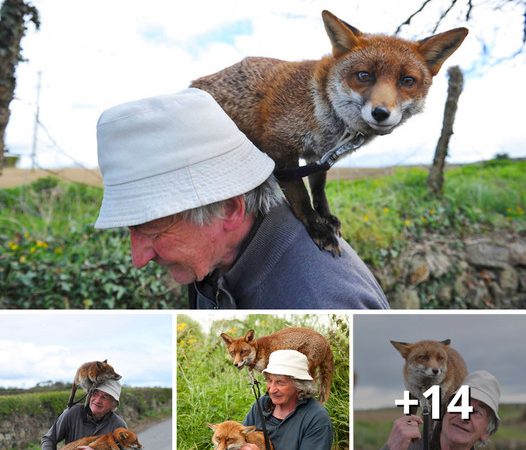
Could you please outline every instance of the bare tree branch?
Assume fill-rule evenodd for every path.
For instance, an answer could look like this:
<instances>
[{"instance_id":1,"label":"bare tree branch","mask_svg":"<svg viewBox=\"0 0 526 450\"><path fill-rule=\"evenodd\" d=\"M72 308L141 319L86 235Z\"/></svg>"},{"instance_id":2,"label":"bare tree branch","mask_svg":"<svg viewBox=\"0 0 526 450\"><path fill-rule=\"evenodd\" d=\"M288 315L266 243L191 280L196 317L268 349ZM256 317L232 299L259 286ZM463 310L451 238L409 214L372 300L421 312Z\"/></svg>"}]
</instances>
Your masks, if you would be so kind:
<instances>
[{"instance_id":1,"label":"bare tree branch","mask_svg":"<svg viewBox=\"0 0 526 450\"><path fill-rule=\"evenodd\" d=\"M450 12L455 5L457 1L458 0L452 0L448 8L442 13L437 22L432 32L435 33L437 32L438 28L442 22Z\"/></svg>"},{"instance_id":2,"label":"bare tree branch","mask_svg":"<svg viewBox=\"0 0 526 450\"><path fill-rule=\"evenodd\" d=\"M405 25L409 25L412 19L421 12L425 9L425 7L433 0L425 0L424 2L419 9L410 15L403 23L398 26L394 34L398 34L401 30L401 28Z\"/></svg>"}]
</instances>

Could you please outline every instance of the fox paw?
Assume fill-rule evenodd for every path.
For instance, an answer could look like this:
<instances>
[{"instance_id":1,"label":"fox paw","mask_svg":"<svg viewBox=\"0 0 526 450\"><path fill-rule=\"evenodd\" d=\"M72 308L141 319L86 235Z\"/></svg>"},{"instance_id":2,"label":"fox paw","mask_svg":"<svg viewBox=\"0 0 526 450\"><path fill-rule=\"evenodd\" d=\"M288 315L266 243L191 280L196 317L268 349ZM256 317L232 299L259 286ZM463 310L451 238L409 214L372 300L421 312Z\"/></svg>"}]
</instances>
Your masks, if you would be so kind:
<instances>
[{"instance_id":1,"label":"fox paw","mask_svg":"<svg viewBox=\"0 0 526 450\"><path fill-rule=\"evenodd\" d=\"M339 219L335 216L331 214L323 217L323 221L324 220L326 224L330 226L334 234L338 236L341 236L341 223Z\"/></svg>"},{"instance_id":2,"label":"fox paw","mask_svg":"<svg viewBox=\"0 0 526 450\"><path fill-rule=\"evenodd\" d=\"M323 221L324 222L317 222L315 225L311 225L306 228L309 234L317 246L322 250L328 251L330 253L334 256L341 256L341 250L336 235L332 226Z\"/></svg>"}]
</instances>

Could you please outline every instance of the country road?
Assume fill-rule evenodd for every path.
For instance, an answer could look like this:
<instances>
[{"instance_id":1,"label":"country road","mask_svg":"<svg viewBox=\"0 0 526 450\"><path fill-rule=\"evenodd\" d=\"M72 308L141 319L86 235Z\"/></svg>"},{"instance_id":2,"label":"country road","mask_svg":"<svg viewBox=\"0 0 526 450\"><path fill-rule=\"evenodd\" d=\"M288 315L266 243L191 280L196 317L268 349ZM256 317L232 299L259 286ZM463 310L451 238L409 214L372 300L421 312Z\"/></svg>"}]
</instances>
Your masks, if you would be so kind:
<instances>
[{"instance_id":1,"label":"country road","mask_svg":"<svg viewBox=\"0 0 526 450\"><path fill-rule=\"evenodd\" d=\"M143 450L172 450L172 419L170 418L153 425L138 434L139 441L143 446Z\"/></svg>"}]
</instances>

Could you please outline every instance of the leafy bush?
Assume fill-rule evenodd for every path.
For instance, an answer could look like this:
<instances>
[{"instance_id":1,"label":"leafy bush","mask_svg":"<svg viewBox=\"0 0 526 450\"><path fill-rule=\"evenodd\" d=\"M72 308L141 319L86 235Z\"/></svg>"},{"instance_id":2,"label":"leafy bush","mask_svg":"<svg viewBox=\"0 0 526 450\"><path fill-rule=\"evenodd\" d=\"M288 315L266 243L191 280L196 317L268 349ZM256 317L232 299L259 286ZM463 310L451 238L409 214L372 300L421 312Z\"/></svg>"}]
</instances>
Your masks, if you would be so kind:
<instances>
[{"instance_id":1,"label":"leafy bush","mask_svg":"<svg viewBox=\"0 0 526 450\"><path fill-rule=\"evenodd\" d=\"M303 326L315 329L328 338L333 352L335 366L331 396L326 405L335 429L334 449L344 449L349 447L349 331L346 317L334 315L327 316L328 320L322 323L316 315L294 315L287 319L269 315L249 315L245 319L219 320L213 322L210 326L209 332L203 332L198 324L187 316L178 315L177 324L177 440L177 448L183 450L210 449L212 432L207 428L207 423L217 423L229 420L243 421L255 399L250 386L246 370L238 371L233 367L222 341L219 336L222 331L237 337L244 334L250 329L256 330L256 338L275 332L287 326ZM264 394L264 380L260 373L257 378L262 384L261 394Z\"/></svg>"},{"instance_id":2,"label":"leafy bush","mask_svg":"<svg viewBox=\"0 0 526 450\"><path fill-rule=\"evenodd\" d=\"M169 288L163 269L153 265L147 269L137 270L131 263L127 230L121 229L99 231L92 227L97 213L102 191L96 188L75 184L58 183L55 179L44 178L28 186L0 191L0 223L4 225L0 234L0 287L0 307L5 308L176 308L186 305L181 288Z\"/></svg>"}]
</instances>

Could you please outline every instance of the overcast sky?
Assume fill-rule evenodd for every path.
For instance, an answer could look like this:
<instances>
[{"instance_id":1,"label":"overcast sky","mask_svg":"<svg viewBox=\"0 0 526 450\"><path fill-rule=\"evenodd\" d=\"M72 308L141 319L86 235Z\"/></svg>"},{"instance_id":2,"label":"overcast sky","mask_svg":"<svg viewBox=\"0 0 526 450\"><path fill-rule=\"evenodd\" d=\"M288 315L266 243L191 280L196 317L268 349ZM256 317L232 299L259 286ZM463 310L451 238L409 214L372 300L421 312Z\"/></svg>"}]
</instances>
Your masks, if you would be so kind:
<instances>
[{"instance_id":1,"label":"overcast sky","mask_svg":"<svg viewBox=\"0 0 526 450\"><path fill-rule=\"evenodd\" d=\"M392 33L416 8L420 1L394 2L383 0L376 1L300 0L283 1L207 0L180 1L152 0L146 2L135 0L32 0L40 13L42 25L37 33L31 24L23 43L25 61L18 66L18 85L7 132L7 144L13 154L31 155L38 72L42 73L40 100L40 119L46 130L38 127L37 164L46 167L69 166L79 163L91 167L97 165L95 131L97 118L104 109L119 103L147 96L176 92L187 87L191 80L221 69L247 56L266 56L291 60L316 59L330 52L331 48L321 21L321 11L326 8L363 31ZM515 156L523 156L526 133L521 108L524 101L523 81L526 76L524 57L483 72L472 69L481 62L479 40L484 39L497 56L511 53L520 43L522 10L505 8L501 11L492 11L483 6L474 9L474 30L437 76L430 94L426 111L389 135L381 137L341 163L350 166L376 166L431 162L440 130L447 85L445 70L449 65L458 64L468 71L450 147L450 162L464 162L491 158L499 151ZM434 22L449 1L431 2L431 10L403 30L402 36L422 38L428 36ZM461 18L465 12L458 8L438 31L464 25ZM22 159L23 166L31 165L29 156Z\"/></svg>"},{"instance_id":2,"label":"overcast sky","mask_svg":"<svg viewBox=\"0 0 526 450\"><path fill-rule=\"evenodd\" d=\"M18 312L20 313L0 312L0 386L29 388L40 382L49 380L71 382L78 368L83 362L106 359L122 377L121 383L131 386L155 386L170 387L172 383L172 324L171 315L155 313L120 313L116 314L92 312L73 313L58 311L45 311L38 313Z\"/></svg>"},{"instance_id":3,"label":"overcast sky","mask_svg":"<svg viewBox=\"0 0 526 450\"><path fill-rule=\"evenodd\" d=\"M402 372L404 361L399 352L391 345L390 340L401 341L410 343L426 339L440 340L451 339L451 345L463 356L469 372L484 369L494 374L501 384L502 402L511 402L526 403L526 384L525 380L526 366L526 313L478 314L457 312L453 314L394 314L354 315L354 369L358 376L354 392L354 404L356 409L364 409L394 406L394 400L403 398L404 386Z\"/></svg>"}]
</instances>

